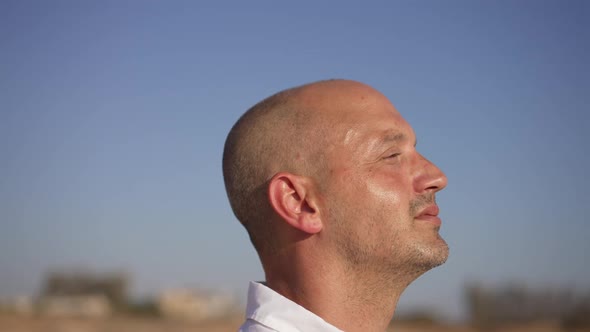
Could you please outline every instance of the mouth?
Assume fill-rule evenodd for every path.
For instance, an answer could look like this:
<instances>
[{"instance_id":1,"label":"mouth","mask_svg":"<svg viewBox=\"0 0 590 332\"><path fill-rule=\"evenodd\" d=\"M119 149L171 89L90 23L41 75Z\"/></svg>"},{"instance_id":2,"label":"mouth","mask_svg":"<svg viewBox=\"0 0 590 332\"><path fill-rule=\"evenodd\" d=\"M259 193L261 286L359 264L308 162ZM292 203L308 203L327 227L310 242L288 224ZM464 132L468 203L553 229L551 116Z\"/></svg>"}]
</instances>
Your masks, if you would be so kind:
<instances>
[{"instance_id":1,"label":"mouth","mask_svg":"<svg viewBox=\"0 0 590 332\"><path fill-rule=\"evenodd\" d=\"M436 226L440 226L441 224L441 220L438 216L439 212L439 209L437 205L429 205L420 212L415 218L415 219L430 223Z\"/></svg>"}]
</instances>

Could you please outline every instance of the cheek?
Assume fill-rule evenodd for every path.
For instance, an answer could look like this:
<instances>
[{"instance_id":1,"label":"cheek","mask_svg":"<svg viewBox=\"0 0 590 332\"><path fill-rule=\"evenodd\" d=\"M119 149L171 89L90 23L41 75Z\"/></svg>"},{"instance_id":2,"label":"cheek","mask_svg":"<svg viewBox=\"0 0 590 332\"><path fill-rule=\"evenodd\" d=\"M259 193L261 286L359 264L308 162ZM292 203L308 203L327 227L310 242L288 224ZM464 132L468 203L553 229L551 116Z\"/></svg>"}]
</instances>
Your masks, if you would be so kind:
<instances>
[{"instance_id":1,"label":"cheek","mask_svg":"<svg viewBox=\"0 0 590 332\"><path fill-rule=\"evenodd\" d=\"M408 195L407 191L408 185L403 182L401 176L386 174L372 174L365 182L365 187L368 194L376 200L387 206L398 206L407 200Z\"/></svg>"},{"instance_id":2,"label":"cheek","mask_svg":"<svg viewBox=\"0 0 590 332\"><path fill-rule=\"evenodd\" d=\"M336 167L334 168L330 168L326 177L322 181L322 189L326 191L331 195L335 195L336 197L343 196L355 196L351 194L357 193L362 185L362 181L359 181L358 171L350 167Z\"/></svg>"},{"instance_id":3,"label":"cheek","mask_svg":"<svg viewBox=\"0 0 590 332\"><path fill-rule=\"evenodd\" d=\"M399 173L380 169L364 170L364 172L354 168L348 167L337 167L329 170L329 175L327 181L323 181L322 189L326 194L324 197L329 201L330 205L336 204L340 208L354 215L371 215L374 217L379 214L407 214L412 188L411 183L406 183L404 175Z\"/></svg>"}]
</instances>

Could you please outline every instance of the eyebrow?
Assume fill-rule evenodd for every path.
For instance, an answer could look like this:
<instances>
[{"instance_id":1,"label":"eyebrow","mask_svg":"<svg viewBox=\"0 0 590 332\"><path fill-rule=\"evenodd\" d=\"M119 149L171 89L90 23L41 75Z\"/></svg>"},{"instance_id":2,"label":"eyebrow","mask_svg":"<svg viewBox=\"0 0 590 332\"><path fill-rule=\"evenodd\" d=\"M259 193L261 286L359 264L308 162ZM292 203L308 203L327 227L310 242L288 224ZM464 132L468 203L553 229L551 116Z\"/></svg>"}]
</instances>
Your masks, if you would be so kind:
<instances>
[{"instance_id":1,"label":"eyebrow","mask_svg":"<svg viewBox=\"0 0 590 332\"><path fill-rule=\"evenodd\" d=\"M389 132L383 137L382 138L379 143L383 143L400 142L406 140L406 136L404 134L397 132Z\"/></svg>"},{"instance_id":2,"label":"eyebrow","mask_svg":"<svg viewBox=\"0 0 590 332\"><path fill-rule=\"evenodd\" d=\"M375 147L378 147L392 143L398 143L407 140L407 136L405 134L395 131L387 131L385 135L381 136L381 138L376 142ZM414 148L417 144L417 138L414 143Z\"/></svg>"}]
</instances>

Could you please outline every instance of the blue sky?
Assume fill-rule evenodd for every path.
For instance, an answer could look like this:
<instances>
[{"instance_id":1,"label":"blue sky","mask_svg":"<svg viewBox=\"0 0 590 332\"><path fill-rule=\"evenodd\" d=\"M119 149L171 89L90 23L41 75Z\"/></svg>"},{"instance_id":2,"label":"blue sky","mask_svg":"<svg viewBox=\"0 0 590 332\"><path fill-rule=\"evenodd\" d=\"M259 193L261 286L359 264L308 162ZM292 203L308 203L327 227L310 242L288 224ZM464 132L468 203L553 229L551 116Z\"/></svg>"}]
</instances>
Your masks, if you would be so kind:
<instances>
[{"instance_id":1,"label":"blue sky","mask_svg":"<svg viewBox=\"0 0 590 332\"><path fill-rule=\"evenodd\" d=\"M443 1L312 2L82 1L0 1L0 296L36 293L43 274L51 268L79 266L101 271L124 269L133 276L134 294L149 294L168 287L193 286L228 289L244 294L249 280L263 278L254 250L231 212L222 184L221 155L225 136L238 117L255 102L279 90L312 81L329 78L348 78L366 82L386 94L417 132L420 151L446 172L450 184L438 197L443 223L442 233L452 249L448 263L418 279L403 295L399 310L426 307L454 317L462 316L462 284L475 280L491 285L518 281L533 287L562 286L589 291L590 224L587 215L590 160L588 156L590 87L589 58L590 7L586 1Z\"/></svg>"}]
</instances>

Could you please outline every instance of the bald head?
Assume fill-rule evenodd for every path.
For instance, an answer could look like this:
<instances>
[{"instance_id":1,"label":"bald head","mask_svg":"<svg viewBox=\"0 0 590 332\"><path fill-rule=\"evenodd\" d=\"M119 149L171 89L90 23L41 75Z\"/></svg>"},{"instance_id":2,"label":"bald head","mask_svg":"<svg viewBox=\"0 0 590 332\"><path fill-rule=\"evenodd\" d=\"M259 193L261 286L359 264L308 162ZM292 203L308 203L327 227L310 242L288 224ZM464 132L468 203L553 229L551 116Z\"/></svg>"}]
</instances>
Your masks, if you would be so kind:
<instances>
[{"instance_id":1,"label":"bald head","mask_svg":"<svg viewBox=\"0 0 590 332\"><path fill-rule=\"evenodd\" d=\"M416 150L416 136L412 128L384 95L364 84L346 80L332 80L316 82L280 92L253 106L235 124L228 135L223 156L223 173L228 196L234 213L247 230L260 258L268 287L345 331L374 331L385 330L401 292L422 273L444 262L448 255L448 247L438 232L441 223L434 194L446 186L446 176Z\"/></svg>"},{"instance_id":2,"label":"bald head","mask_svg":"<svg viewBox=\"0 0 590 332\"><path fill-rule=\"evenodd\" d=\"M377 92L370 87L358 82L346 80L327 80L313 83L282 91L256 104L245 113L232 128L226 140L223 157L223 174L230 203L237 218L246 227L253 243L258 250L271 238L272 227L267 222L274 215L267 198L267 185L272 176L279 172L286 172L307 176L313 179L321 178L324 171L324 156L335 133L334 126L345 117L351 103L359 103L355 108L363 108L362 104L369 100L366 96Z\"/></svg>"}]
</instances>

